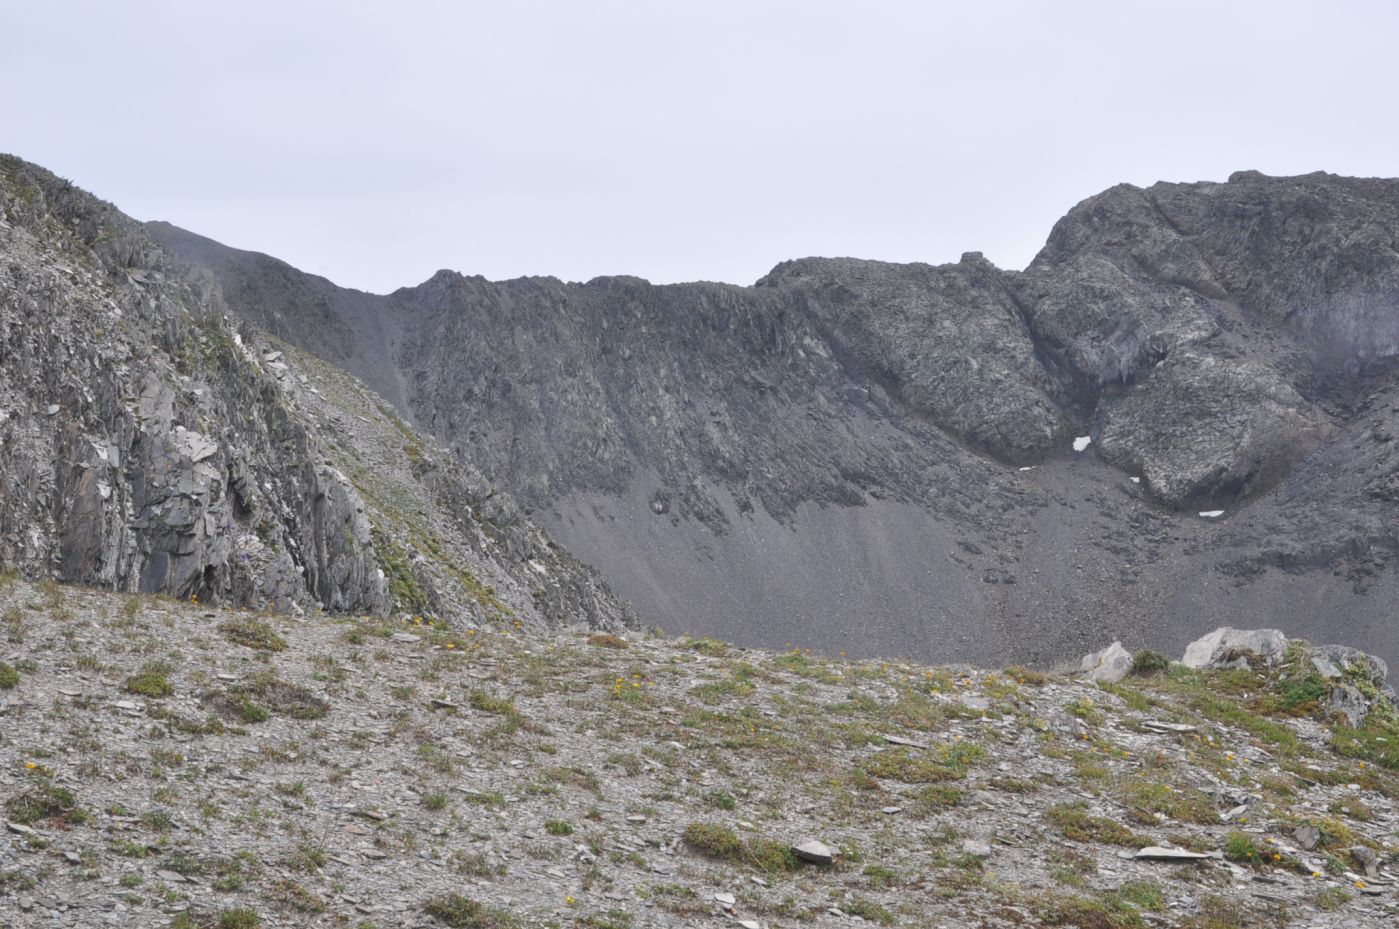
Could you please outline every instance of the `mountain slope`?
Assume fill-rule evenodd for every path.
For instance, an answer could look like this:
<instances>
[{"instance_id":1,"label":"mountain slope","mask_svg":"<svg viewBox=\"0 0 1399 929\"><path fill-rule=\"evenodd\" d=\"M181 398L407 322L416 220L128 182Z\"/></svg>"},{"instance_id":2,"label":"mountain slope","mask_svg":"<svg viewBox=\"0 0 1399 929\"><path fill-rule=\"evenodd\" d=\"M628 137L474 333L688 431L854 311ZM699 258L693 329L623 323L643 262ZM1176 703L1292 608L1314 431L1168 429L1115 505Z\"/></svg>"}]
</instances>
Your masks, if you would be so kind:
<instances>
[{"instance_id":1,"label":"mountain slope","mask_svg":"<svg viewBox=\"0 0 1399 929\"><path fill-rule=\"evenodd\" d=\"M1223 615L1310 635L1325 630L1399 660L1396 571L1399 380L1399 182L1318 175L1276 179L1245 171L1225 182L1112 188L1072 209L1025 272L999 271L975 253L943 267L822 258L783 263L754 287L707 284L654 286L630 277L569 284L545 277L498 282L446 272L382 298L334 288L264 256L225 249L164 224L151 234L180 257L209 267L230 294L260 295L229 309L257 320L273 304L283 336L363 375L413 422L512 492L576 555L597 567L648 621L753 643L976 660L1044 660L1080 652L1108 634L1175 649ZM373 339L364 336L366 315L381 321ZM1082 454L1070 448L1076 436L1094 439Z\"/></svg>"},{"instance_id":2,"label":"mountain slope","mask_svg":"<svg viewBox=\"0 0 1399 929\"><path fill-rule=\"evenodd\" d=\"M218 285L205 273L192 274L148 238L142 226L44 170L9 157L0 161L0 565L119 591L146 591L280 609L322 608L336 612L431 612L471 622L573 618L606 626L631 621L629 610L611 597L594 574L563 553L474 471L449 463L364 387L324 362L274 342L249 325L228 320Z\"/></svg>"}]
</instances>

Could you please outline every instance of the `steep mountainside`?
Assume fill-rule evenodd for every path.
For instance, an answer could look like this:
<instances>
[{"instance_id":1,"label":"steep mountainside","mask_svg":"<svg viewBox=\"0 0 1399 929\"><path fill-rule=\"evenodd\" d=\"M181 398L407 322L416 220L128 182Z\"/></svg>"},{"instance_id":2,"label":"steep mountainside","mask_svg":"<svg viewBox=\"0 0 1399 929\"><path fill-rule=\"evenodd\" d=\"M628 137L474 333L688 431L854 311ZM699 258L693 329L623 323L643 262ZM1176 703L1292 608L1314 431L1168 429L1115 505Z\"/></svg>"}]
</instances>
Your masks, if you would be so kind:
<instances>
[{"instance_id":1,"label":"steep mountainside","mask_svg":"<svg viewBox=\"0 0 1399 929\"><path fill-rule=\"evenodd\" d=\"M1395 557L1399 550L1399 182L1316 175L1276 179L1245 171L1224 182L1112 188L1072 209L1025 272L1000 271L975 253L944 267L826 258L783 263L753 288L714 284L654 286L633 278L488 280L446 272L382 298L336 288L265 256L227 249L162 223L149 227L156 241L216 274L234 311L363 376L410 420L516 494L555 535L655 623L752 642L967 659L1058 657L1114 634L1174 649L1222 616L1350 641L1399 659Z\"/></svg>"},{"instance_id":2,"label":"steep mountainside","mask_svg":"<svg viewBox=\"0 0 1399 929\"><path fill-rule=\"evenodd\" d=\"M431 612L468 621L554 621L564 616L606 626L630 621L629 610L609 595L595 574L565 554L472 470L455 464L413 433L383 401L341 371L228 318L217 283L204 272L192 274L148 238L142 226L44 170L7 157L0 161L0 566L119 591L143 591L287 610L321 608L337 612Z\"/></svg>"}]
</instances>

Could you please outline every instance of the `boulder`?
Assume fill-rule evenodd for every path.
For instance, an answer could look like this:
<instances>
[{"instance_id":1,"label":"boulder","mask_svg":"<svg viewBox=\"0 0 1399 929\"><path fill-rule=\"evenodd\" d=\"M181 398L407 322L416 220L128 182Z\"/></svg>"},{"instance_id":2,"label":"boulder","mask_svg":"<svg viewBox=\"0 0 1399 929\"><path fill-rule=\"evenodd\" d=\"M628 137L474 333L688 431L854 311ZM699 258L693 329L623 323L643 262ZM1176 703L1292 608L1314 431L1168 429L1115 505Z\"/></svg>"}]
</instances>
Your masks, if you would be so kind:
<instances>
[{"instance_id":1,"label":"boulder","mask_svg":"<svg viewBox=\"0 0 1399 929\"><path fill-rule=\"evenodd\" d=\"M1132 654L1123 647L1120 641L1116 641L1099 651L1085 655L1081 660L1080 669L1090 680L1100 683L1115 683L1123 679L1130 671L1133 659Z\"/></svg>"},{"instance_id":2,"label":"boulder","mask_svg":"<svg viewBox=\"0 0 1399 929\"><path fill-rule=\"evenodd\" d=\"M810 839L793 845L791 850L799 860L810 863L828 865L834 863L835 851L818 840Z\"/></svg>"},{"instance_id":3,"label":"boulder","mask_svg":"<svg viewBox=\"0 0 1399 929\"><path fill-rule=\"evenodd\" d=\"M1371 704L1359 689L1349 683L1333 683L1327 694L1326 707L1328 715L1339 718L1343 717L1351 727L1359 727L1369 712Z\"/></svg>"},{"instance_id":4,"label":"boulder","mask_svg":"<svg viewBox=\"0 0 1399 929\"><path fill-rule=\"evenodd\" d=\"M1340 645L1323 645L1315 648L1312 661L1324 678L1338 677L1349 674L1356 674L1375 687L1384 688L1387 677L1388 669L1386 662L1357 648ZM1320 667L1323 663L1330 666L1335 672L1329 675Z\"/></svg>"},{"instance_id":5,"label":"boulder","mask_svg":"<svg viewBox=\"0 0 1399 929\"><path fill-rule=\"evenodd\" d=\"M961 847L963 853L968 856L975 859L983 860L991 857L993 850L990 844L983 841L972 839L967 839L962 842Z\"/></svg>"},{"instance_id":6,"label":"boulder","mask_svg":"<svg viewBox=\"0 0 1399 929\"><path fill-rule=\"evenodd\" d=\"M1382 701L1392 707L1399 707L1399 701L1392 687L1387 684L1387 664L1381 659L1353 647L1338 645L1324 645L1315 648L1310 657L1311 666L1328 682L1326 705L1327 713L1334 717L1343 717L1348 724L1354 727L1360 726L1373 708Z\"/></svg>"},{"instance_id":7,"label":"boulder","mask_svg":"<svg viewBox=\"0 0 1399 929\"><path fill-rule=\"evenodd\" d=\"M1286 648L1287 638L1281 631L1274 629L1241 630L1230 627L1221 627L1194 641L1186 648L1182 661L1187 667L1197 669L1246 668L1250 666L1250 658L1258 659L1270 665L1281 658Z\"/></svg>"}]
</instances>

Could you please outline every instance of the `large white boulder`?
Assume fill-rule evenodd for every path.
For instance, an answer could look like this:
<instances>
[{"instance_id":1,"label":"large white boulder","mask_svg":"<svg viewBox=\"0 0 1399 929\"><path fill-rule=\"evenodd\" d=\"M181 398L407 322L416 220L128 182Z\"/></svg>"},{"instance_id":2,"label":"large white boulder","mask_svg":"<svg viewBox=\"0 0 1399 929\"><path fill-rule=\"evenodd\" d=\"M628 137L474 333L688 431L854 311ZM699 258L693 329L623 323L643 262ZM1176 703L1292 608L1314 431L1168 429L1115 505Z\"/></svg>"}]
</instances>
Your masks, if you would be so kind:
<instances>
[{"instance_id":1,"label":"large white boulder","mask_svg":"<svg viewBox=\"0 0 1399 929\"><path fill-rule=\"evenodd\" d=\"M1230 627L1221 627L1191 643L1186 649L1181 662L1188 667L1198 669L1214 669L1232 667L1248 667L1251 656L1270 664L1281 658L1287 646L1287 638L1281 631L1274 629L1241 630Z\"/></svg>"}]
</instances>

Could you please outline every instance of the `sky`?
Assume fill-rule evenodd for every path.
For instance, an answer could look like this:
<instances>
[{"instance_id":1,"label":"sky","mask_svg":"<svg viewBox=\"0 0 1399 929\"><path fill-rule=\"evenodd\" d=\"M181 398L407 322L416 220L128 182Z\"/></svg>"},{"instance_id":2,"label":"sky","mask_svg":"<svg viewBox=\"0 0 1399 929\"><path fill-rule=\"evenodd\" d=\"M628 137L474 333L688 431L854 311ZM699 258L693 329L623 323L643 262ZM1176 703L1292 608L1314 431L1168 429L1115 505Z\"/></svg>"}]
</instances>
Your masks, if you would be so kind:
<instances>
[{"instance_id":1,"label":"sky","mask_svg":"<svg viewBox=\"0 0 1399 929\"><path fill-rule=\"evenodd\" d=\"M1004 268L1022 268L1073 203L1119 182L1224 180L1233 170L1399 176L1398 4L1387 2L886 2L879 0L572 2L260 2L0 0L5 28L5 92L0 95L0 149L37 162L142 219L163 219L237 247L266 252L344 285L381 293L420 282L442 267L496 279L540 273L580 281L604 274L635 274L658 282L708 279L750 284L781 260L817 254L942 263L976 249Z\"/></svg>"}]
</instances>

